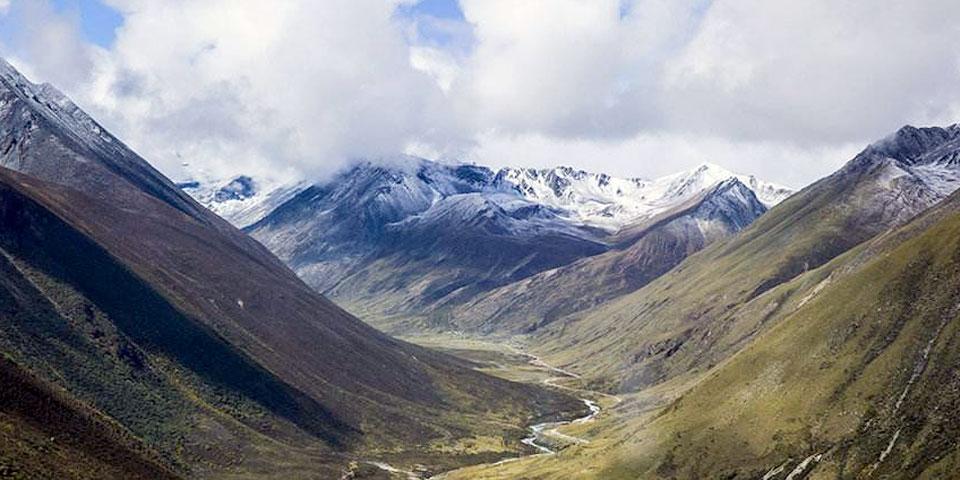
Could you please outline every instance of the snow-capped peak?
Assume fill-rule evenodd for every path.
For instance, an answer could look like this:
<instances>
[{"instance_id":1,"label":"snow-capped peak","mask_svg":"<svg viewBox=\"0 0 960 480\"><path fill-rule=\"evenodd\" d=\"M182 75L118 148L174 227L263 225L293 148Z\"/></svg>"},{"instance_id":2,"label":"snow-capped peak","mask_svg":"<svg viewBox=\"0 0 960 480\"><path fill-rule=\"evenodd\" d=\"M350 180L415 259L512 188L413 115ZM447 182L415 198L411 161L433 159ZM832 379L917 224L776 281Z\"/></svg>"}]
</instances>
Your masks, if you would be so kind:
<instances>
[{"instance_id":1,"label":"snow-capped peak","mask_svg":"<svg viewBox=\"0 0 960 480\"><path fill-rule=\"evenodd\" d=\"M846 172L874 169L878 172L877 184L885 188L894 188L899 182L910 182L922 184L925 188L921 192L932 192L937 199L943 198L960 188L960 125L955 124L945 127L923 127L905 126L883 139L870 145L846 165L842 171Z\"/></svg>"},{"instance_id":2,"label":"snow-capped peak","mask_svg":"<svg viewBox=\"0 0 960 480\"><path fill-rule=\"evenodd\" d=\"M49 83L35 84L28 79L3 59L0 57L0 78L13 90L23 96L24 100L37 106L39 111L57 125L69 132L82 142L90 146L112 149L120 149L119 142L62 92Z\"/></svg>"},{"instance_id":3,"label":"snow-capped peak","mask_svg":"<svg viewBox=\"0 0 960 480\"><path fill-rule=\"evenodd\" d=\"M511 189L527 199L564 211L575 221L582 224L614 231L641 218L648 217L669 209L690 199L725 180L736 178L750 188L764 205L769 208L793 193L790 189L762 181L753 176L735 174L715 164L703 163L692 169L651 180L615 177L601 173L593 173L568 167L556 167L551 169L503 168L497 174L493 185L500 189Z\"/></svg>"},{"instance_id":4,"label":"snow-capped peak","mask_svg":"<svg viewBox=\"0 0 960 480\"><path fill-rule=\"evenodd\" d=\"M443 199L456 195L477 194L494 203L504 205L510 199L544 207L565 224L614 232L629 224L675 207L730 179L736 179L748 187L767 208L793 193L789 189L761 181L752 176L738 175L714 164L704 163L690 170L651 180L616 177L602 173L595 173L566 166L542 169L505 167L495 171L487 167L468 164L450 165L407 156L375 162L362 162L319 187L354 202L371 199L401 218L405 215L417 215ZM305 185L262 186L238 199L235 190L247 183L259 183L255 178L241 183L243 176L231 180L193 185L185 190L213 210L236 224L248 225L269 213L268 206L251 207L269 197L273 200L289 198L303 189Z\"/></svg>"}]
</instances>

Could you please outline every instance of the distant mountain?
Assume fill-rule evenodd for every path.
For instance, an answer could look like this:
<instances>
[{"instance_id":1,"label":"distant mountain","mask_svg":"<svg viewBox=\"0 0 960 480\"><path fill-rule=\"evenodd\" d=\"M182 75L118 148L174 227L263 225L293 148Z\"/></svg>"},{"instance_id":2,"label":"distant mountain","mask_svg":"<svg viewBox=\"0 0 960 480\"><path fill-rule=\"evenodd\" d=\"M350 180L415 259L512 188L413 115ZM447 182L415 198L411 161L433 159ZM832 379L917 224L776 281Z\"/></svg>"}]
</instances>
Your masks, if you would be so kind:
<instances>
[{"instance_id":1,"label":"distant mountain","mask_svg":"<svg viewBox=\"0 0 960 480\"><path fill-rule=\"evenodd\" d=\"M771 205L789 195L791 191L706 164L686 172L654 180L624 179L562 167L551 169L492 169L474 165L447 165L411 157L400 157L373 163L361 163L323 183L306 188L246 230L294 269L307 283L378 326L399 333L424 329L459 329L467 326L450 316L456 309L495 289L606 252L623 250L640 237L639 231L656 217L687 209L723 183L736 179L735 188L726 189L728 216L716 214L706 222L692 223L672 233L680 237L676 248L651 260L648 268L633 269L628 280L614 270L602 282L621 283L624 291L660 274L693 251L722 236L742 229Z\"/></svg>"},{"instance_id":2,"label":"distant mountain","mask_svg":"<svg viewBox=\"0 0 960 480\"><path fill-rule=\"evenodd\" d=\"M736 177L730 177L678 206L623 229L615 238L614 246L605 253L580 259L567 265L548 270L490 291L453 310L451 318L458 319L457 329L490 334L531 333L563 317L586 311L616 297L636 290L670 270L688 256L716 241L729 236L747 227L766 210L753 191Z\"/></svg>"},{"instance_id":3,"label":"distant mountain","mask_svg":"<svg viewBox=\"0 0 960 480\"><path fill-rule=\"evenodd\" d=\"M691 170L651 180L618 178L603 174L591 173L566 167L559 167L551 169L524 169L506 168L499 171L496 176L497 184L515 191L526 199L556 208L569 211L569 217L572 221L616 231L627 225L670 209L727 179L736 178L749 187L766 207L775 205L793 193L791 189L759 180L755 176L737 175L713 164L705 163Z\"/></svg>"},{"instance_id":4,"label":"distant mountain","mask_svg":"<svg viewBox=\"0 0 960 480\"><path fill-rule=\"evenodd\" d=\"M29 478L66 472L76 478L238 475L256 477L267 473L304 478L338 478L346 464L390 454L407 464L421 463L432 469L510 455L524 447L503 438L520 438L528 421L548 412L583 411L582 403L564 395L479 374L469 363L390 338L353 317L307 286L261 245L197 203L51 87L34 85L0 60L0 353L21 388L37 390L36 399L0 397L0 425L14 425L14 430L3 429L0 456L3 471ZM459 445L462 438L496 447L456 448L439 458L431 450L437 441ZM251 192L243 182L227 187L220 199L242 198ZM54 422L42 408L65 408Z\"/></svg>"},{"instance_id":5,"label":"distant mountain","mask_svg":"<svg viewBox=\"0 0 960 480\"><path fill-rule=\"evenodd\" d=\"M243 175L223 181L210 181L190 180L176 184L186 193L218 215L239 228L246 227L256 222L309 186L306 182L283 183L279 182L268 182Z\"/></svg>"}]
</instances>

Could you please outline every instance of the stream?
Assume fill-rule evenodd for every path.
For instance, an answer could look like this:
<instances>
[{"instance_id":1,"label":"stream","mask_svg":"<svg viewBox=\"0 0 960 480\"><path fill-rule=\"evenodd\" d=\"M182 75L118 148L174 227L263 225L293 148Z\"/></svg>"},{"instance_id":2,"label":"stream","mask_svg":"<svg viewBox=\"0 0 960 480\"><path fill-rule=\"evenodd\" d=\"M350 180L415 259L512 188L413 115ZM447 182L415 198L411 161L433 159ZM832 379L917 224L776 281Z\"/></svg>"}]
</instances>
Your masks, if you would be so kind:
<instances>
[{"instance_id":1,"label":"stream","mask_svg":"<svg viewBox=\"0 0 960 480\"><path fill-rule=\"evenodd\" d=\"M600 413L602 409L596 402L587 398L579 398L589 410L589 414L582 417L570 420L539 423L529 426L530 435L522 439L521 443L536 449L537 453L504 459L489 465L500 465L530 457L555 455L557 451L546 441L550 438L559 439L568 444L586 444L588 440L559 432L559 428L567 425L588 423L594 420ZM572 372L550 365L537 356L510 347L514 352L527 358L530 364L561 375L544 379L542 383L549 387L575 392L581 392L596 396L610 397L618 404L621 398L604 393L570 387L554 383L560 380L572 378L577 380L580 376ZM446 473L441 473L435 476L424 478L420 473L400 469L386 463L377 461L364 461L364 463L375 466L390 473L404 476L409 480L441 480Z\"/></svg>"}]
</instances>

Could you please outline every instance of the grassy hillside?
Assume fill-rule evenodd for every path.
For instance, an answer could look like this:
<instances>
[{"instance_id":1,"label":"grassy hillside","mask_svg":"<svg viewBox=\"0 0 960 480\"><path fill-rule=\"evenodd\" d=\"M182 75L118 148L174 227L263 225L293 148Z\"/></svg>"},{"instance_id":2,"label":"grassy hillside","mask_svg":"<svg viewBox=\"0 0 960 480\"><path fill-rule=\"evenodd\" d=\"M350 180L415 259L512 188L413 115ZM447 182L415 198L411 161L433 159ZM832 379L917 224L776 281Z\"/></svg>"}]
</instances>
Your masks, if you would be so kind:
<instances>
[{"instance_id":1,"label":"grassy hillside","mask_svg":"<svg viewBox=\"0 0 960 480\"><path fill-rule=\"evenodd\" d=\"M666 274L637 291L592 310L586 315L563 319L540 333L533 342L557 364L569 366L594 378L598 387L623 391L635 390L684 374L697 374L716 364L749 343L754 336L765 329L782 308L784 302L769 293L775 287L817 267L888 228L902 224L940 199L911 176L889 179L890 161L867 150L839 172L810 186L774 208L737 236L717 243L693 255Z\"/></svg>"},{"instance_id":2,"label":"grassy hillside","mask_svg":"<svg viewBox=\"0 0 960 480\"><path fill-rule=\"evenodd\" d=\"M7 358L0 358L0 424L0 477L18 479L99 479L103 478L148 479L169 479L180 478L163 466L157 456L120 426L78 403L70 400L68 395L53 388L25 372Z\"/></svg>"},{"instance_id":3,"label":"grassy hillside","mask_svg":"<svg viewBox=\"0 0 960 480\"><path fill-rule=\"evenodd\" d=\"M957 472L960 437L954 413L960 404L960 378L956 374L960 359L960 212L960 197L953 197L948 205L930 215L943 218L930 226L926 217L896 235L863 246L824 268L841 276L823 290L801 289L804 278L782 286L772 293L789 297L790 311L779 323L717 369L624 444L619 460L609 464L602 478L691 477L756 478L783 465L783 473L772 478L783 478L810 457L803 478L948 478ZM867 250L874 258L846 275L837 273L858 263Z\"/></svg>"},{"instance_id":4,"label":"grassy hillside","mask_svg":"<svg viewBox=\"0 0 960 480\"><path fill-rule=\"evenodd\" d=\"M871 238L821 266L771 288L735 309L729 318L756 329L738 332L737 325L712 324L715 333L744 339L735 353L695 372L672 376L636 393L621 395L623 402L603 414L598 425L570 432L590 439L590 443L563 451L559 456L464 470L448 477L452 479L537 478L631 479L640 478L814 479L827 478L955 478L960 468L960 434L954 413L960 404L960 349L960 194L956 194L903 226Z\"/></svg>"}]
</instances>

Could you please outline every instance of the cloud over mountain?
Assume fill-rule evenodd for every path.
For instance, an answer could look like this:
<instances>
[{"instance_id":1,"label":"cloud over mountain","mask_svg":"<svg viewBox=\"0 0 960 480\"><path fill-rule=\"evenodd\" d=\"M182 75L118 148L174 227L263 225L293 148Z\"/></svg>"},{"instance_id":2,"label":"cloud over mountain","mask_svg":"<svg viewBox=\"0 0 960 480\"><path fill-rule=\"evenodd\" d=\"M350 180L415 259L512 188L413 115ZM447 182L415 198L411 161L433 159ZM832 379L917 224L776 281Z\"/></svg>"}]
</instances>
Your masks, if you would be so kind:
<instances>
[{"instance_id":1,"label":"cloud over mountain","mask_svg":"<svg viewBox=\"0 0 960 480\"><path fill-rule=\"evenodd\" d=\"M872 2L768 2L752 0L673 2L664 0L528 1L292 1L277 5L260 2L108 0L124 17L113 44L104 48L83 42L76 11L53 8L44 2L14 1L2 16L19 19L19 32L1 35L2 52L38 80L53 80L171 175L186 160L225 175L264 165L273 173L291 169L323 175L355 158L388 155L404 150L424 155L537 166L561 152L565 163L628 175L658 175L709 160L797 185L828 172L857 145L904 124L953 123L960 114L960 50L955 41L960 3L936 0L878 6ZM453 15L435 13L437 3Z\"/></svg>"}]
</instances>

